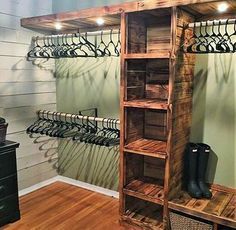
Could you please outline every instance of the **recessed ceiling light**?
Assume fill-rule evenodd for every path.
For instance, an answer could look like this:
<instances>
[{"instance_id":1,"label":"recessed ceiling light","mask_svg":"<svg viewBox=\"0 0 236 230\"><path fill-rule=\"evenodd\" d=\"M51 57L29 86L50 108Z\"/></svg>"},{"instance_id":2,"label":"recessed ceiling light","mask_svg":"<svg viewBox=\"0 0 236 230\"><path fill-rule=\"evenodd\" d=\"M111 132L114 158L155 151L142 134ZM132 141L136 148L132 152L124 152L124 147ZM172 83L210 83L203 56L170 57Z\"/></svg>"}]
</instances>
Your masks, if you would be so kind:
<instances>
[{"instance_id":1,"label":"recessed ceiling light","mask_svg":"<svg viewBox=\"0 0 236 230\"><path fill-rule=\"evenodd\" d=\"M62 28L62 26L60 22L56 22L54 25L56 30L61 30Z\"/></svg>"},{"instance_id":2,"label":"recessed ceiling light","mask_svg":"<svg viewBox=\"0 0 236 230\"><path fill-rule=\"evenodd\" d=\"M96 21L96 23L100 26L104 24L105 22L103 18L97 18Z\"/></svg>"},{"instance_id":3,"label":"recessed ceiling light","mask_svg":"<svg viewBox=\"0 0 236 230\"><path fill-rule=\"evenodd\" d=\"M226 12L229 6L227 3L223 2L224 3L219 4L217 9L219 9L217 10L221 13Z\"/></svg>"}]
</instances>

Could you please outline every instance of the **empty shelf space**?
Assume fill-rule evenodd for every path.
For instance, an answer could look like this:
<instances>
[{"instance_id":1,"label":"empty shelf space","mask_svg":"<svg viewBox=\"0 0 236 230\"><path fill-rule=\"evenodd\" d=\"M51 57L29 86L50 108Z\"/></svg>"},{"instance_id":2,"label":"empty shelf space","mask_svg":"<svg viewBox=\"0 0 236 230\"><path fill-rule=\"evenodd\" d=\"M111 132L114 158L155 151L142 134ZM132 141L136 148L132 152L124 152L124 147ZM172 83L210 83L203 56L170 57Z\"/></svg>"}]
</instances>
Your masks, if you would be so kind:
<instances>
[{"instance_id":1,"label":"empty shelf space","mask_svg":"<svg viewBox=\"0 0 236 230\"><path fill-rule=\"evenodd\" d=\"M157 52L159 53L137 53L125 54L124 57L126 59L161 59L166 58L166 59L170 58L170 51L166 50L162 51Z\"/></svg>"},{"instance_id":2,"label":"empty shelf space","mask_svg":"<svg viewBox=\"0 0 236 230\"><path fill-rule=\"evenodd\" d=\"M150 99L136 99L138 100L124 101L124 106L126 107L141 108L152 109L156 109L167 110L168 109L168 105L167 100Z\"/></svg>"},{"instance_id":3,"label":"empty shelf space","mask_svg":"<svg viewBox=\"0 0 236 230\"><path fill-rule=\"evenodd\" d=\"M212 192L213 195L211 199L195 199L190 197L186 192L182 192L178 199L174 199L169 202L169 208L178 211L214 222L218 224L222 224L226 226L236 228L236 194L221 190L217 190L213 189Z\"/></svg>"},{"instance_id":4,"label":"empty shelf space","mask_svg":"<svg viewBox=\"0 0 236 230\"><path fill-rule=\"evenodd\" d=\"M124 192L125 194L139 198L145 200L162 205L163 205L164 194L163 189L158 180L151 178L147 177L143 177L143 178L136 179L132 181L126 186L125 185Z\"/></svg>"},{"instance_id":5,"label":"empty shelf space","mask_svg":"<svg viewBox=\"0 0 236 230\"><path fill-rule=\"evenodd\" d=\"M140 138L142 139L139 139L126 145L125 145L124 149L126 152L130 152L138 154L147 155L164 159L167 157L166 150L166 145L167 145L165 141L152 140L148 139Z\"/></svg>"},{"instance_id":6,"label":"empty shelf space","mask_svg":"<svg viewBox=\"0 0 236 230\"><path fill-rule=\"evenodd\" d=\"M121 218L128 223L130 223L138 226L145 229L163 229L163 207L156 204L145 201L140 200L136 198L133 198L132 202L128 203L124 214Z\"/></svg>"}]
</instances>

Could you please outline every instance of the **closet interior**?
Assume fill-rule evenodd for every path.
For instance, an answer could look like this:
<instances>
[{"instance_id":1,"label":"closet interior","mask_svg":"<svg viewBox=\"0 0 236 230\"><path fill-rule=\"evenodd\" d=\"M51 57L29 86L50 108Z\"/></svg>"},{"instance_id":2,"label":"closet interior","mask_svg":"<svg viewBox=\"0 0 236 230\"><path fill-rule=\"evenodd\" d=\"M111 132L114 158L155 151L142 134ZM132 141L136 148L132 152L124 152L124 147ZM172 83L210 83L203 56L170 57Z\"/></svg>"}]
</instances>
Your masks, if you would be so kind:
<instances>
[{"instance_id":1,"label":"closet interior","mask_svg":"<svg viewBox=\"0 0 236 230\"><path fill-rule=\"evenodd\" d=\"M85 57L102 57L119 56L121 65L120 94L120 120L107 118L99 118L73 114L60 113L49 111L39 111L38 116L39 120L30 126L27 132L32 133L36 132L63 138L70 137L74 140L107 146L120 145L120 166L119 183L120 221L122 225L136 229L174 229L175 222L192 220L209 229L236 229L235 203L236 197L235 189L217 185L211 185L213 196L210 200L202 199L197 201L189 196L183 189L184 152L190 140L192 109L194 70L196 58L196 54L221 53L236 53L236 1L214 1L210 0L192 1L167 1L151 0L147 1L131 2L109 7L92 8L79 11L21 19L21 25L28 29L44 31L53 34L33 38L33 47L27 54L29 60L40 58L51 59ZM217 13L217 5L222 2L226 2L230 5L226 15ZM75 136L79 126L85 130L82 136ZM102 17L104 21L102 26L97 25L97 17ZM61 23L61 31L55 29L55 23ZM97 129L97 122L102 123L102 129ZM105 34L109 37L109 41L102 39Z\"/></svg>"}]
</instances>

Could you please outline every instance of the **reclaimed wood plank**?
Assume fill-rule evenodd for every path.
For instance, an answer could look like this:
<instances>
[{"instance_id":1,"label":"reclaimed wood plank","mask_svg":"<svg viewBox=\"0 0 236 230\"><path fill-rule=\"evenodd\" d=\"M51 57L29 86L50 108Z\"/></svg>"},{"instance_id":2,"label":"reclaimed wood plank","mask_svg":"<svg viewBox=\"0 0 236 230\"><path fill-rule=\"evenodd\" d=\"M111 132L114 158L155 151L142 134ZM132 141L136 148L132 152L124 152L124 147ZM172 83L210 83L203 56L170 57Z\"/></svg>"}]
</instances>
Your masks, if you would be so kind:
<instances>
[{"instance_id":1,"label":"reclaimed wood plank","mask_svg":"<svg viewBox=\"0 0 236 230\"><path fill-rule=\"evenodd\" d=\"M141 108L150 109L154 109L167 110L168 106L167 101L165 100L149 99L137 99L139 100L125 101L124 102L124 106L126 107Z\"/></svg>"},{"instance_id":2,"label":"reclaimed wood plank","mask_svg":"<svg viewBox=\"0 0 236 230\"><path fill-rule=\"evenodd\" d=\"M225 207L228 203L232 197L232 195L228 193L222 192L216 192L216 193L211 199L207 206L203 209L204 212L212 214L219 216L220 216Z\"/></svg>"},{"instance_id":3,"label":"reclaimed wood plank","mask_svg":"<svg viewBox=\"0 0 236 230\"><path fill-rule=\"evenodd\" d=\"M144 154L147 153L151 153L156 154L157 157L162 156L162 158L165 158L166 156L166 142L154 140L150 140L142 138L140 139L139 139L126 145L125 146L125 151L130 150L130 151L139 152Z\"/></svg>"},{"instance_id":4,"label":"reclaimed wood plank","mask_svg":"<svg viewBox=\"0 0 236 230\"><path fill-rule=\"evenodd\" d=\"M229 219L233 219L236 223L236 195L234 195L231 199L226 207L222 213L221 216Z\"/></svg>"}]
</instances>

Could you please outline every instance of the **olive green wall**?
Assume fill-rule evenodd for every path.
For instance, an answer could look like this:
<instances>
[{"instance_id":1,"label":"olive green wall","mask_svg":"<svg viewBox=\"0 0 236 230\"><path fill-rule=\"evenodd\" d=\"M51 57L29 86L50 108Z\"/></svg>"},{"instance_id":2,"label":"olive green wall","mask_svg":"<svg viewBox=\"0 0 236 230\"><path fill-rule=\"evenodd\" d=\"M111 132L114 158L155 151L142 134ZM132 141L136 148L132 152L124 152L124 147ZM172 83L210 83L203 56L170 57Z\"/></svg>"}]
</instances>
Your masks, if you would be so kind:
<instances>
[{"instance_id":1,"label":"olive green wall","mask_svg":"<svg viewBox=\"0 0 236 230\"><path fill-rule=\"evenodd\" d=\"M57 95L57 110L70 113L79 113L77 111L92 108L98 108L98 117L119 118L119 83L120 79L119 66L119 58L115 57L110 57L108 58L88 58L66 59L61 59L56 61ZM64 140L60 142L59 149L59 172L61 175L100 186L114 190L118 190L118 175L119 147L111 148L104 147Z\"/></svg>"},{"instance_id":2,"label":"olive green wall","mask_svg":"<svg viewBox=\"0 0 236 230\"><path fill-rule=\"evenodd\" d=\"M197 55L197 58L195 72L194 89L193 112L192 135L191 140L195 142L203 142L209 144L212 149L210 156L208 171L208 177L210 182L221 184L231 187L236 187L236 173L235 169L236 163L236 125L235 121L236 113L236 65L236 54L210 54L208 55Z\"/></svg>"}]
</instances>

